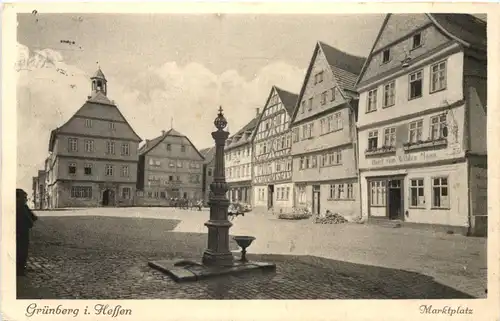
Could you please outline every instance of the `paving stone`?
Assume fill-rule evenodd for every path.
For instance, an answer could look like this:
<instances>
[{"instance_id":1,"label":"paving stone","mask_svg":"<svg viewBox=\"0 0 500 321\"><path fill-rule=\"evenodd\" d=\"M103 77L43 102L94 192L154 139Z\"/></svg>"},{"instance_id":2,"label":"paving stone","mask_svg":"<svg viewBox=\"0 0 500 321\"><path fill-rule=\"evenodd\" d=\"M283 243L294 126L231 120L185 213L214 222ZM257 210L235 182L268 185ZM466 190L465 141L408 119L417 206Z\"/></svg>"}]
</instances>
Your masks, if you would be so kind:
<instances>
[{"instance_id":1,"label":"paving stone","mask_svg":"<svg viewBox=\"0 0 500 321\"><path fill-rule=\"evenodd\" d=\"M362 299L467 298L471 296L439 283L429 276L401 269L391 269L369 265L357 264L313 256L293 255L271 255L252 254L248 257L257 265L261 262L276 263L276 273L239 274L187 283L177 283L168 276L148 266L148 262L155 262L167 259L176 262L181 258L199 260L206 245L206 234L169 232L175 225L167 220L157 220L153 223L147 219L108 217L43 217L44 225L34 229L28 265L32 271L28 272L29 285L34 293L39 289L47 289L56 299L281 299ZM455 284L468 277L478 278L474 269L466 274L457 272ZM23 293L24 297L37 297L49 294ZM422 265L429 261L424 258L419 258ZM463 257L464 263L471 259Z\"/></svg>"}]
</instances>

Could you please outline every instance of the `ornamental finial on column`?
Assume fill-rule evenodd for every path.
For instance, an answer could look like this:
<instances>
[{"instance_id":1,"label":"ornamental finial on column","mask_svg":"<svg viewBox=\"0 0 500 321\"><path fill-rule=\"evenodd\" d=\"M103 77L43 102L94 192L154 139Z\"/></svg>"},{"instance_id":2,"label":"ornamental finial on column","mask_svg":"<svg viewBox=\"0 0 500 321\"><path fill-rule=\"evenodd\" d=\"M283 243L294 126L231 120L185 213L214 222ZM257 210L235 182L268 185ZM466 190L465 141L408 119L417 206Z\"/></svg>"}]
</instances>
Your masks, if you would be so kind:
<instances>
[{"instance_id":1,"label":"ornamental finial on column","mask_svg":"<svg viewBox=\"0 0 500 321\"><path fill-rule=\"evenodd\" d=\"M218 131L223 131L223 130L227 125L227 121L224 116L222 107L220 105L219 110L219 112L217 117L214 121L214 124Z\"/></svg>"}]
</instances>

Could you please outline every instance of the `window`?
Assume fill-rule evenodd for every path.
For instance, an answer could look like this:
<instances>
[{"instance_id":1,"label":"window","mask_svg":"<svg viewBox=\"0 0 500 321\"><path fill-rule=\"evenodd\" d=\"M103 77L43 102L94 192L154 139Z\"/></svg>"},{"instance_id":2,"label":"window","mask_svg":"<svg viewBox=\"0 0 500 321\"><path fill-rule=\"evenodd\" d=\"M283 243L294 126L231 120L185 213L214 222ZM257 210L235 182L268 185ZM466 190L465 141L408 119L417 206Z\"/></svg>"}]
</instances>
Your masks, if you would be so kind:
<instances>
[{"instance_id":1,"label":"window","mask_svg":"<svg viewBox=\"0 0 500 321\"><path fill-rule=\"evenodd\" d=\"M130 147L129 143L122 143L121 148L121 155L125 156L129 156L130 154Z\"/></svg>"},{"instance_id":2,"label":"window","mask_svg":"<svg viewBox=\"0 0 500 321\"><path fill-rule=\"evenodd\" d=\"M342 164L342 151L340 150L336 152L334 152L335 158L335 163L338 164Z\"/></svg>"},{"instance_id":3,"label":"window","mask_svg":"<svg viewBox=\"0 0 500 321\"><path fill-rule=\"evenodd\" d=\"M69 138L68 141L68 149L70 152L74 152L78 151L78 140L75 138Z\"/></svg>"},{"instance_id":4,"label":"window","mask_svg":"<svg viewBox=\"0 0 500 321\"><path fill-rule=\"evenodd\" d=\"M304 113L305 111L305 101L302 101L301 104L301 113Z\"/></svg>"},{"instance_id":5,"label":"window","mask_svg":"<svg viewBox=\"0 0 500 321\"><path fill-rule=\"evenodd\" d=\"M321 105L325 105L326 103L327 97L327 93L325 90L321 95Z\"/></svg>"},{"instance_id":6,"label":"window","mask_svg":"<svg viewBox=\"0 0 500 321\"><path fill-rule=\"evenodd\" d=\"M212 169L208 169L207 174L209 175L207 176L212 176Z\"/></svg>"},{"instance_id":7,"label":"window","mask_svg":"<svg viewBox=\"0 0 500 321\"><path fill-rule=\"evenodd\" d=\"M85 119L85 127L88 128L92 128L92 119Z\"/></svg>"},{"instance_id":8,"label":"window","mask_svg":"<svg viewBox=\"0 0 500 321\"><path fill-rule=\"evenodd\" d=\"M393 147L395 146L396 130L395 126L391 128L388 128L384 129L384 146Z\"/></svg>"},{"instance_id":9,"label":"window","mask_svg":"<svg viewBox=\"0 0 500 321\"><path fill-rule=\"evenodd\" d=\"M353 190L353 185L352 183L348 183L347 186L347 194L346 198L349 199L354 199Z\"/></svg>"},{"instance_id":10,"label":"window","mask_svg":"<svg viewBox=\"0 0 500 321\"><path fill-rule=\"evenodd\" d=\"M424 190L424 180L422 179L411 179L410 182L410 206L413 207L423 207L425 203Z\"/></svg>"},{"instance_id":11,"label":"window","mask_svg":"<svg viewBox=\"0 0 500 321\"><path fill-rule=\"evenodd\" d=\"M318 72L315 76L315 84L320 83L323 81L323 71Z\"/></svg>"},{"instance_id":12,"label":"window","mask_svg":"<svg viewBox=\"0 0 500 321\"><path fill-rule=\"evenodd\" d=\"M334 101L335 99L335 88L331 88L331 96L330 101Z\"/></svg>"},{"instance_id":13,"label":"window","mask_svg":"<svg viewBox=\"0 0 500 321\"><path fill-rule=\"evenodd\" d=\"M92 153L94 150L94 141L90 139L85 139L85 152L90 153Z\"/></svg>"},{"instance_id":14,"label":"window","mask_svg":"<svg viewBox=\"0 0 500 321\"><path fill-rule=\"evenodd\" d=\"M186 146L185 145L181 145L181 152L185 153L186 151Z\"/></svg>"},{"instance_id":15,"label":"window","mask_svg":"<svg viewBox=\"0 0 500 321\"><path fill-rule=\"evenodd\" d=\"M328 133L327 120L328 119L324 118L320 120L320 134L323 135L323 134Z\"/></svg>"},{"instance_id":16,"label":"window","mask_svg":"<svg viewBox=\"0 0 500 321\"><path fill-rule=\"evenodd\" d=\"M166 150L169 151L171 151L171 144L167 144L166 146Z\"/></svg>"},{"instance_id":17,"label":"window","mask_svg":"<svg viewBox=\"0 0 500 321\"><path fill-rule=\"evenodd\" d=\"M316 168L317 166L317 155L312 155L311 158L311 168Z\"/></svg>"},{"instance_id":18,"label":"window","mask_svg":"<svg viewBox=\"0 0 500 321\"><path fill-rule=\"evenodd\" d=\"M92 175L92 164L85 164L84 167L84 174L87 175Z\"/></svg>"},{"instance_id":19,"label":"window","mask_svg":"<svg viewBox=\"0 0 500 321\"><path fill-rule=\"evenodd\" d=\"M115 128L115 123L111 122L108 123L109 129L114 130Z\"/></svg>"},{"instance_id":20,"label":"window","mask_svg":"<svg viewBox=\"0 0 500 321\"><path fill-rule=\"evenodd\" d=\"M131 191L132 190L128 187L124 187L122 190L122 198L125 199L130 199Z\"/></svg>"},{"instance_id":21,"label":"window","mask_svg":"<svg viewBox=\"0 0 500 321\"><path fill-rule=\"evenodd\" d=\"M370 131L368 134L368 150L373 150L377 149L378 145L378 131Z\"/></svg>"},{"instance_id":22,"label":"window","mask_svg":"<svg viewBox=\"0 0 500 321\"><path fill-rule=\"evenodd\" d=\"M153 194L152 192L148 192L148 194L147 192L148 198L152 198Z\"/></svg>"},{"instance_id":23,"label":"window","mask_svg":"<svg viewBox=\"0 0 500 321\"><path fill-rule=\"evenodd\" d=\"M414 49L420 47L422 44L422 40L421 33L417 33L419 34L415 34L412 38L412 49Z\"/></svg>"},{"instance_id":24,"label":"window","mask_svg":"<svg viewBox=\"0 0 500 321\"><path fill-rule=\"evenodd\" d=\"M298 202L299 204L303 204L306 203L306 187L304 186L299 186L298 189Z\"/></svg>"},{"instance_id":25,"label":"window","mask_svg":"<svg viewBox=\"0 0 500 321\"><path fill-rule=\"evenodd\" d=\"M75 175L76 173L76 163L69 163L68 169L68 173L71 175Z\"/></svg>"},{"instance_id":26,"label":"window","mask_svg":"<svg viewBox=\"0 0 500 321\"><path fill-rule=\"evenodd\" d=\"M182 161L178 160L177 162L177 166L178 168L182 168L183 166Z\"/></svg>"},{"instance_id":27,"label":"window","mask_svg":"<svg viewBox=\"0 0 500 321\"><path fill-rule=\"evenodd\" d=\"M368 97L367 112L369 112L376 111L377 107L377 89L374 89L370 91L369 90Z\"/></svg>"},{"instance_id":28,"label":"window","mask_svg":"<svg viewBox=\"0 0 500 321\"><path fill-rule=\"evenodd\" d=\"M422 136L423 120L420 120L410 123L409 128L409 142L411 143L415 143L422 140Z\"/></svg>"},{"instance_id":29,"label":"window","mask_svg":"<svg viewBox=\"0 0 500 321\"><path fill-rule=\"evenodd\" d=\"M422 96L422 77L423 71L421 70L409 75L410 88L409 99L413 99L418 98Z\"/></svg>"},{"instance_id":30,"label":"window","mask_svg":"<svg viewBox=\"0 0 500 321\"><path fill-rule=\"evenodd\" d=\"M168 180L171 182L172 180L173 182L173 177L174 176L170 175Z\"/></svg>"},{"instance_id":31,"label":"window","mask_svg":"<svg viewBox=\"0 0 500 321\"><path fill-rule=\"evenodd\" d=\"M300 157L299 164L299 169L302 170L304 169L305 160L304 157Z\"/></svg>"},{"instance_id":32,"label":"window","mask_svg":"<svg viewBox=\"0 0 500 321\"><path fill-rule=\"evenodd\" d=\"M384 181L371 181L370 184L370 205L373 206L385 206L386 204L386 186L385 188L386 182Z\"/></svg>"},{"instance_id":33,"label":"window","mask_svg":"<svg viewBox=\"0 0 500 321\"><path fill-rule=\"evenodd\" d=\"M383 55L382 62L382 63L386 63L390 61L390 49L386 49L388 50L384 50L382 54Z\"/></svg>"},{"instance_id":34,"label":"window","mask_svg":"<svg viewBox=\"0 0 500 321\"><path fill-rule=\"evenodd\" d=\"M434 92L446 89L446 61L443 61L438 63L431 66L431 93Z\"/></svg>"},{"instance_id":35,"label":"window","mask_svg":"<svg viewBox=\"0 0 500 321\"><path fill-rule=\"evenodd\" d=\"M395 81L393 81L385 85L384 86L384 90L383 107L389 107L394 105L395 103Z\"/></svg>"},{"instance_id":36,"label":"window","mask_svg":"<svg viewBox=\"0 0 500 321\"><path fill-rule=\"evenodd\" d=\"M309 103L308 110L311 111L312 110L313 102L313 98L311 98L313 97L309 98Z\"/></svg>"},{"instance_id":37,"label":"window","mask_svg":"<svg viewBox=\"0 0 500 321\"><path fill-rule=\"evenodd\" d=\"M444 129L447 125L447 118L446 114L442 114L442 115L431 117L431 131L430 135L432 140L435 140L440 139L445 137L444 133Z\"/></svg>"},{"instance_id":38,"label":"window","mask_svg":"<svg viewBox=\"0 0 500 321\"><path fill-rule=\"evenodd\" d=\"M122 166L121 169L121 176L124 177L128 177L129 175L129 166Z\"/></svg>"},{"instance_id":39,"label":"window","mask_svg":"<svg viewBox=\"0 0 500 321\"><path fill-rule=\"evenodd\" d=\"M308 156L306 157L305 158L305 162L304 167L307 168L305 169L310 168L310 157Z\"/></svg>"},{"instance_id":40,"label":"window","mask_svg":"<svg viewBox=\"0 0 500 321\"><path fill-rule=\"evenodd\" d=\"M108 141L107 143L106 141L106 153L109 154L115 154L115 143L113 142Z\"/></svg>"},{"instance_id":41,"label":"window","mask_svg":"<svg viewBox=\"0 0 500 321\"><path fill-rule=\"evenodd\" d=\"M331 184L329 187L329 199L335 199L336 193L336 186L335 184Z\"/></svg>"},{"instance_id":42,"label":"window","mask_svg":"<svg viewBox=\"0 0 500 321\"><path fill-rule=\"evenodd\" d=\"M166 197L166 192L160 192L160 198L165 199Z\"/></svg>"},{"instance_id":43,"label":"window","mask_svg":"<svg viewBox=\"0 0 500 321\"><path fill-rule=\"evenodd\" d=\"M105 175L108 176L113 176L113 169L114 169L113 165L105 165Z\"/></svg>"},{"instance_id":44,"label":"window","mask_svg":"<svg viewBox=\"0 0 500 321\"><path fill-rule=\"evenodd\" d=\"M158 191L154 191L154 198L158 199L159 197L159 192Z\"/></svg>"},{"instance_id":45,"label":"window","mask_svg":"<svg viewBox=\"0 0 500 321\"><path fill-rule=\"evenodd\" d=\"M344 184L339 184L337 187L337 193L336 198L338 199L342 199L344 196Z\"/></svg>"},{"instance_id":46,"label":"window","mask_svg":"<svg viewBox=\"0 0 500 321\"><path fill-rule=\"evenodd\" d=\"M176 177L177 181L181 182L179 181L181 181L181 177L179 176Z\"/></svg>"},{"instance_id":47,"label":"window","mask_svg":"<svg viewBox=\"0 0 500 321\"><path fill-rule=\"evenodd\" d=\"M333 115L334 117L334 126L333 130L341 130L343 127L342 117L341 112L338 112Z\"/></svg>"},{"instance_id":48,"label":"window","mask_svg":"<svg viewBox=\"0 0 500 321\"><path fill-rule=\"evenodd\" d=\"M434 208L449 208L450 204L449 205L448 184L448 178L444 177L440 177L442 178L433 178L432 181L433 181L432 188L433 199L432 206Z\"/></svg>"},{"instance_id":49,"label":"window","mask_svg":"<svg viewBox=\"0 0 500 321\"><path fill-rule=\"evenodd\" d=\"M71 189L71 197L74 198L83 198L88 199L92 198L92 187L80 186L72 186Z\"/></svg>"}]
</instances>

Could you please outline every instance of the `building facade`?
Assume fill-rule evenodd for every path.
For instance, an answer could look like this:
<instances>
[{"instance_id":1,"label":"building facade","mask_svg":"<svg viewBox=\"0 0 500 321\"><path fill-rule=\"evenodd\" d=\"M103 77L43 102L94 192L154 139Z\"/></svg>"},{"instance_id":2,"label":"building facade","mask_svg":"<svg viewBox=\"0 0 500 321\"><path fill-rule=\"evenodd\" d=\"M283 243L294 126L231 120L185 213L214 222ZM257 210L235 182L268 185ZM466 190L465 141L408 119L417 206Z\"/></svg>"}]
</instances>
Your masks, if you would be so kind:
<instances>
[{"instance_id":1,"label":"building facade","mask_svg":"<svg viewBox=\"0 0 500 321\"><path fill-rule=\"evenodd\" d=\"M121 113L115 103L107 98L107 81L100 68L91 78L91 94L83 106L64 124L51 132L49 144L49 155L46 164L48 206L52 208L70 207L125 206L134 205L137 165L137 147L141 140Z\"/></svg>"},{"instance_id":2,"label":"building facade","mask_svg":"<svg viewBox=\"0 0 500 321\"><path fill-rule=\"evenodd\" d=\"M213 181L214 177L215 163L215 147L216 146L200 150L200 152L204 158L203 166L202 181L202 190L203 200L206 204L208 202L210 194L210 186Z\"/></svg>"},{"instance_id":3,"label":"building facade","mask_svg":"<svg viewBox=\"0 0 500 321\"><path fill-rule=\"evenodd\" d=\"M143 206L170 206L175 198L179 199L199 200L203 198L202 191L202 175L204 158L192 143L189 138L172 128L168 131L163 131L161 135L152 140L146 140L146 142L139 150L139 163L137 175L137 183L138 197L137 204Z\"/></svg>"},{"instance_id":4,"label":"building facade","mask_svg":"<svg viewBox=\"0 0 500 321\"><path fill-rule=\"evenodd\" d=\"M254 206L268 209L274 212L290 212L294 206L293 201L292 165L291 146L290 118L297 100L297 95L277 87L273 86L269 95L266 103L257 123L253 139L253 184Z\"/></svg>"},{"instance_id":5,"label":"building facade","mask_svg":"<svg viewBox=\"0 0 500 321\"><path fill-rule=\"evenodd\" d=\"M355 125L358 103L358 95L355 90L355 84L364 62L365 58L350 55L319 41L313 53L303 84L292 119L293 181L295 185L295 206L308 208L315 215L323 215L327 210L347 216L353 216L360 212L357 166L356 130Z\"/></svg>"},{"instance_id":6,"label":"building facade","mask_svg":"<svg viewBox=\"0 0 500 321\"><path fill-rule=\"evenodd\" d=\"M360 95L358 127L362 201L362 213L371 220L396 220L402 222L429 224L439 227L478 235L486 233L487 200L486 92L487 82L486 23L469 15L455 14L388 14L384 22L361 74L357 85Z\"/></svg>"},{"instance_id":7,"label":"building facade","mask_svg":"<svg viewBox=\"0 0 500 321\"><path fill-rule=\"evenodd\" d=\"M32 188L33 192L32 191L33 199L33 205L34 209L43 209L46 207L45 200L46 202L45 179L45 171L43 170L39 170L37 176L33 177L33 184Z\"/></svg>"},{"instance_id":8,"label":"building facade","mask_svg":"<svg viewBox=\"0 0 500 321\"><path fill-rule=\"evenodd\" d=\"M259 112L257 109L257 116L253 119L235 134L227 139L225 149L225 169L226 179L229 189L227 193L228 199L232 202L239 202L248 204L252 204L252 157L253 153L252 146L252 137L257 121Z\"/></svg>"}]
</instances>

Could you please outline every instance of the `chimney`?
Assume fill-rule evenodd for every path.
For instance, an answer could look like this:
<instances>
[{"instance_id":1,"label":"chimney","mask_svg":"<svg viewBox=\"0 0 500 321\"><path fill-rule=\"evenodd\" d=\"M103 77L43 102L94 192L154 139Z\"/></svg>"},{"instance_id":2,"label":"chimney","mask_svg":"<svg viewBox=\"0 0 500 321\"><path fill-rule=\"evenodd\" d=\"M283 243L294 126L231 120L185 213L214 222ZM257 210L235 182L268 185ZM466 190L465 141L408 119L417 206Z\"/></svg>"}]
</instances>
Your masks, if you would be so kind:
<instances>
[{"instance_id":1,"label":"chimney","mask_svg":"<svg viewBox=\"0 0 500 321\"><path fill-rule=\"evenodd\" d=\"M162 132L162 135L165 135L165 130L160 131Z\"/></svg>"},{"instance_id":2,"label":"chimney","mask_svg":"<svg viewBox=\"0 0 500 321\"><path fill-rule=\"evenodd\" d=\"M151 141L149 139L146 139L146 144L147 144Z\"/></svg>"},{"instance_id":3,"label":"chimney","mask_svg":"<svg viewBox=\"0 0 500 321\"><path fill-rule=\"evenodd\" d=\"M260 112L260 109L258 108L256 108L256 117L258 117Z\"/></svg>"}]
</instances>

